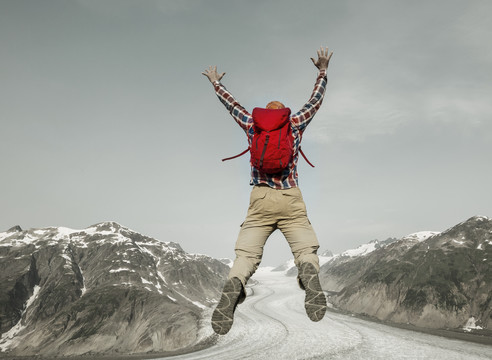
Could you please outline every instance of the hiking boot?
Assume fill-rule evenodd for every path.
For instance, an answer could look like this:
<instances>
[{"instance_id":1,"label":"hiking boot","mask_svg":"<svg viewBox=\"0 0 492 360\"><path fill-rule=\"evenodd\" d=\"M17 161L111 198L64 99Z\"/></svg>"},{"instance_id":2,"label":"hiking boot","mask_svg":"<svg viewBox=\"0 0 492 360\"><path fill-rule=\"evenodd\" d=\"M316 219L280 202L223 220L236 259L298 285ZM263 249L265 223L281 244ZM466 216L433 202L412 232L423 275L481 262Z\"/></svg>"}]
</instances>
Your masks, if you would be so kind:
<instances>
[{"instance_id":1,"label":"hiking boot","mask_svg":"<svg viewBox=\"0 0 492 360\"><path fill-rule=\"evenodd\" d=\"M320 321L324 316L327 308L326 299L321 287L317 271L313 264L305 262L300 266L299 275L300 284L305 290L305 307L308 317L315 322Z\"/></svg>"},{"instance_id":2,"label":"hiking boot","mask_svg":"<svg viewBox=\"0 0 492 360\"><path fill-rule=\"evenodd\" d=\"M213 313L211 323L212 321L212 327L216 334L223 335L225 334L232 328L234 312L238 304L244 300L245 294L241 281L236 277L227 280L224 286L221 298L216 308Z\"/></svg>"}]
</instances>

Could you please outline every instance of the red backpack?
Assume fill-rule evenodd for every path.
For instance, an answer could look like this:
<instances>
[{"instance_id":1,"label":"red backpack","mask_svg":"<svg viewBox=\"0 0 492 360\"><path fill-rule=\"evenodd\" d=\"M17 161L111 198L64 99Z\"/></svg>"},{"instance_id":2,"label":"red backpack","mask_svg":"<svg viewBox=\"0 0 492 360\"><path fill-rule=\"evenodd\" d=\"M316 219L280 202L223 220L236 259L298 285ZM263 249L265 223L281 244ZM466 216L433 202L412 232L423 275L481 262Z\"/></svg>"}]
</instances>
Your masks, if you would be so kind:
<instances>
[{"instance_id":1,"label":"red backpack","mask_svg":"<svg viewBox=\"0 0 492 360\"><path fill-rule=\"evenodd\" d=\"M254 132L251 145L244 151L240 154L232 157L223 159L222 161L229 160L240 156L244 154L249 150L251 154L250 164L263 173L272 174L279 173L287 167L291 160L293 155L293 139L291 133L290 115L291 111L289 108L277 109L272 109L254 108L252 113L253 119L253 128ZM299 149L301 153L308 163L314 167L306 158L301 149Z\"/></svg>"}]
</instances>

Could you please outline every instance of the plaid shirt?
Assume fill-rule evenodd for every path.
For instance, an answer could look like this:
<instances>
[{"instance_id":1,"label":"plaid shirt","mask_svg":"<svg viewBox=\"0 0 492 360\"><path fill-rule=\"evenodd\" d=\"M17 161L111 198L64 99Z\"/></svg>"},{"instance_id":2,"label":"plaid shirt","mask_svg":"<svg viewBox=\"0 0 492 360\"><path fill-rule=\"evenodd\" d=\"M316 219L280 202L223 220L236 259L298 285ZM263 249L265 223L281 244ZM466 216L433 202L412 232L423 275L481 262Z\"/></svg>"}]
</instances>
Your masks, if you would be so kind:
<instances>
[{"instance_id":1,"label":"plaid shirt","mask_svg":"<svg viewBox=\"0 0 492 360\"><path fill-rule=\"evenodd\" d=\"M281 173L275 174L267 174L259 171L255 168L251 166L251 185L266 184L272 188L279 189L286 189L298 186L298 177L297 166L299 155L299 150L303 132L314 116L320 107L323 99L327 82L326 70L321 70L318 75L313 92L308 102L296 113L290 117L294 148L293 157L290 163ZM240 105L232 95L219 81L215 81L213 85L218 98L222 102L238 124L247 133L248 143L251 147L254 132L253 127L253 118L251 114Z\"/></svg>"}]
</instances>

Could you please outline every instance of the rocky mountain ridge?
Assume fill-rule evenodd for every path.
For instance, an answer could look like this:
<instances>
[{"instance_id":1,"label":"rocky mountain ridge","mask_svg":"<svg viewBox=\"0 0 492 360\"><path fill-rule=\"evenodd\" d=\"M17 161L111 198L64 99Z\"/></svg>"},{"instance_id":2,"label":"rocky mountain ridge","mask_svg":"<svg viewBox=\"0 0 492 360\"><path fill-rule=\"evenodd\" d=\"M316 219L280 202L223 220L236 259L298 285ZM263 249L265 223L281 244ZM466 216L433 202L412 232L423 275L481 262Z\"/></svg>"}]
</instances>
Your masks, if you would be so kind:
<instances>
[{"instance_id":1,"label":"rocky mountain ridge","mask_svg":"<svg viewBox=\"0 0 492 360\"><path fill-rule=\"evenodd\" d=\"M441 233L435 232L424 232L412 234L396 241L391 241L378 248L369 249L369 244L361 249L356 256L334 256L321 267L320 278L324 289L333 293L329 300L338 308L355 313L368 315L383 320L399 323L409 323L417 326L431 328L466 328L471 321L475 329L492 329L492 220L482 216L475 216Z\"/></svg>"},{"instance_id":2,"label":"rocky mountain ridge","mask_svg":"<svg viewBox=\"0 0 492 360\"><path fill-rule=\"evenodd\" d=\"M175 242L164 243L133 231L114 222L105 222L80 230L57 227L23 230L18 226L0 234L0 354L59 356L90 354L140 353L170 351L191 347L212 332L202 326L202 320L218 297L229 268L219 261L203 255L188 254Z\"/></svg>"},{"instance_id":3,"label":"rocky mountain ridge","mask_svg":"<svg viewBox=\"0 0 492 360\"><path fill-rule=\"evenodd\" d=\"M357 248L347 250L342 253L338 254L333 254L333 252L329 250L326 250L318 254L319 261L319 265L322 266L327 263L339 262L343 262L349 260L354 257L363 256L379 248L387 245L398 240L395 238L389 238L383 241L380 241L376 239L371 241L366 244L359 245ZM283 263L273 269L272 271L285 272L285 276L297 276L298 272L297 268L294 263L294 259L289 259Z\"/></svg>"}]
</instances>

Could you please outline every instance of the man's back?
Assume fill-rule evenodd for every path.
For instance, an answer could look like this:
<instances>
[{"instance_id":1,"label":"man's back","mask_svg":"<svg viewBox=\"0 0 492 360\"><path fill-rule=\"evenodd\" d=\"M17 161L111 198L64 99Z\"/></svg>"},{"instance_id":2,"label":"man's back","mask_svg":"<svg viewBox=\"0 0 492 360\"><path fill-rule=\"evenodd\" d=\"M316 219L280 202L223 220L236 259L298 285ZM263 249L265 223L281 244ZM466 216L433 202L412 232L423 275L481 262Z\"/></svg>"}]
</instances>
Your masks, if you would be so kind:
<instances>
[{"instance_id":1,"label":"man's back","mask_svg":"<svg viewBox=\"0 0 492 360\"><path fill-rule=\"evenodd\" d=\"M271 187L277 189L285 189L298 186L298 177L297 166L302 135L307 126L309 125L322 103L326 88L327 80L326 69L320 69L310 98L300 110L290 116L291 128L292 128L293 154L292 159L282 172L272 175L261 171L252 165L250 185L266 184ZM238 125L246 132L248 140L248 145L252 147L254 132L254 122L253 115L244 108L225 87L220 81L214 81L213 83L216 94Z\"/></svg>"}]
</instances>

